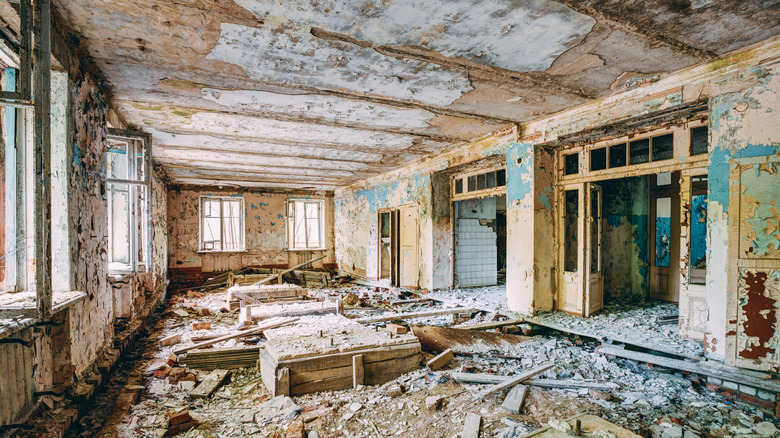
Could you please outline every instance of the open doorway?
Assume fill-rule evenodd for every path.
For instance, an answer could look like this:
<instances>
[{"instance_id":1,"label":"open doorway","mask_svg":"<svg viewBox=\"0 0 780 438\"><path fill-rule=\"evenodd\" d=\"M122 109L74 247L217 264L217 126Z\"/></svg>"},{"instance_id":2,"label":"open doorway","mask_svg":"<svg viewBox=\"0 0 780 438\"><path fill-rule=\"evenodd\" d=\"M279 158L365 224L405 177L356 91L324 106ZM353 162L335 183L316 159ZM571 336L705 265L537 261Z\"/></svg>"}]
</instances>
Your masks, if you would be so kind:
<instances>
[{"instance_id":1,"label":"open doorway","mask_svg":"<svg viewBox=\"0 0 780 438\"><path fill-rule=\"evenodd\" d=\"M379 233L378 246L378 260L379 280L389 285L415 289L419 287L419 249L418 238L419 232L418 219L419 211L416 205L393 209L389 209L378 212L378 223Z\"/></svg>"},{"instance_id":2,"label":"open doorway","mask_svg":"<svg viewBox=\"0 0 780 438\"><path fill-rule=\"evenodd\" d=\"M455 282L460 287L489 286L499 284L505 284L506 260L507 249L506 240L506 195L484 197L460 200L453 203L455 222Z\"/></svg>"}]
</instances>

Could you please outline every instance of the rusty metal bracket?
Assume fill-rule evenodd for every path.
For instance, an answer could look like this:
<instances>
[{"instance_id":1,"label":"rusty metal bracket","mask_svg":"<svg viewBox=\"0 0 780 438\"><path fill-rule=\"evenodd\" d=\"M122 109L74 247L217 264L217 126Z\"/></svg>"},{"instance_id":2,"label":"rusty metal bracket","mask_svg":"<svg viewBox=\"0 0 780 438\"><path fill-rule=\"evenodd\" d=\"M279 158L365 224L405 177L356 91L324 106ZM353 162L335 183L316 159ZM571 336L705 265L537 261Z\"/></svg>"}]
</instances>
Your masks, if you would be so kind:
<instances>
[{"instance_id":1,"label":"rusty metal bracket","mask_svg":"<svg viewBox=\"0 0 780 438\"><path fill-rule=\"evenodd\" d=\"M0 339L0 344L18 344L26 347L30 347L33 345L33 341L26 341L19 339L12 339L6 338L4 339Z\"/></svg>"}]
</instances>

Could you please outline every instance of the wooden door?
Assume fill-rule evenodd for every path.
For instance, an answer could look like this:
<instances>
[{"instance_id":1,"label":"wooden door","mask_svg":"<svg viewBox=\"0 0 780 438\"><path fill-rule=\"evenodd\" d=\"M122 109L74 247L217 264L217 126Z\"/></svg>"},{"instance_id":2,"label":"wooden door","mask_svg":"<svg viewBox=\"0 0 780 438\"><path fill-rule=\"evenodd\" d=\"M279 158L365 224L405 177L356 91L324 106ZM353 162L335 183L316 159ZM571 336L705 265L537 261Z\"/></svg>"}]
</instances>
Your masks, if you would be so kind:
<instances>
[{"instance_id":1,"label":"wooden door","mask_svg":"<svg viewBox=\"0 0 780 438\"><path fill-rule=\"evenodd\" d=\"M418 226L418 206L411 206L400 208L400 286L407 288L419 288L418 240L419 231Z\"/></svg>"},{"instance_id":2,"label":"wooden door","mask_svg":"<svg viewBox=\"0 0 780 438\"><path fill-rule=\"evenodd\" d=\"M559 291L558 309L565 312L578 315L583 315L584 274L584 259L583 255L584 241L584 220L581 207L585 204L584 184L576 184L562 187L559 201L560 209L559 222L560 248L559 252L561 269L561 287Z\"/></svg>"},{"instance_id":3,"label":"wooden door","mask_svg":"<svg viewBox=\"0 0 780 438\"><path fill-rule=\"evenodd\" d=\"M583 316L588 317L600 312L603 307L603 285L602 262L602 192L600 184L587 183L584 188L587 196L585 222L586 226L585 253L586 268L584 272L586 276L583 309Z\"/></svg>"},{"instance_id":4,"label":"wooden door","mask_svg":"<svg viewBox=\"0 0 780 438\"><path fill-rule=\"evenodd\" d=\"M779 156L732 159L730 176L728 257L729 263L727 285L728 295L726 325L726 364L747 368L776 372L780 371L780 323L780 307L780 211L780 154Z\"/></svg>"},{"instance_id":5,"label":"wooden door","mask_svg":"<svg viewBox=\"0 0 780 438\"><path fill-rule=\"evenodd\" d=\"M679 191L675 190L653 191L650 197L650 263L649 294L650 298L675 302L679 302L679 263L680 219Z\"/></svg>"}]
</instances>

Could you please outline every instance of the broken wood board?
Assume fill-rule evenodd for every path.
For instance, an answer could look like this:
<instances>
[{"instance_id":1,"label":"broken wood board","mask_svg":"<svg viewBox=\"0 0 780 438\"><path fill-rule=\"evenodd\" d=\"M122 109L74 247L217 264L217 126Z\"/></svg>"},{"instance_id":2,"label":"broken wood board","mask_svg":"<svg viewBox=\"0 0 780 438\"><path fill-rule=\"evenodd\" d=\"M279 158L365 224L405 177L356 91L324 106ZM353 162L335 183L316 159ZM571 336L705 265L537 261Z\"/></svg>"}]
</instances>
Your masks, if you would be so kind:
<instances>
[{"instance_id":1,"label":"broken wood board","mask_svg":"<svg viewBox=\"0 0 780 438\"><path fill-rule=\"evenodd\" d=\"M581 380L565 379L561 380L549 379L529 379L522 383L525 385L556 389L595 389L606 392L610 391L618 387L617 384L609 382L593 382ZM463 383L486 384L499 384L511 378L503 375L456 372L451 372L450 376L457 381Z\"/></svg>"},{"instance_id":2,"label":"broken wood board","mask_svg":"<svg viewBox=\"0 0 780 438\"><path fill-rule=\"evenodd\" d=\"M452 349L447 349L427 362L426 365L432 370L437 370L445 366L454 359L454 355Z\"/></svg>"},{"instance_id":3,"label":"broken wood board","mask_svg":"<svg viewBox=\"0 0 780 438\"><path fill-rule=\"evenodd\" d=\"M774 380L769 380L753 377L738 370L730 371L724 370L722 364L714 365L710 365L704 362L695 362L658 356L653 354L623 349L619 347L611 345L603 345L594 350L598 353L610 356L615 356L636 361L643 363L648 363L659 366L716 378L743 384L773 392L780 393L780 381Z\"/></svg>"},{"instance_id":4,"label":"broken wood board","mask_svg":"<svg viewBox=\"0 0 780 438\"><path fill-rule=\"evenodd\" d=\"M437 316L461 313L473 313L479 311L472 308L460 308L443 309L427 311L403 313L396 313L356 319L356 321L365 324L410 319L424 317Z\"/></svg>"},{"instance_id":5,"label":"broken wood board","mask_svg":"<svg viewBox=\"0 0 780 438\"><path fill-rule=\"evenodd\" d=\"M382 384L419 367L420 359L420 345L416 338L410 334L396 335L383 331L361 330L352 333L302 337L268 341L260 351L260 365L263 382L273 395L297 395L320 391L337 390L352 388L360 371L355 369L355 356L362 356L363 380L366 385Z\"/></svg>"},{"instance_id":6,"label":"broken wood board","mask_svg":"<svg viewBox=\"0 0 780 438\"><path fill-rule=\"evenodd\" d=\"M327 254L311 259L303 263L296 265L289 269L281 271L270 277L259 281L253 284L253 286L257 286L269 283L274 279L281 280L282 276L286 274L294 271L310 264L316 261L318 261L327 257Z\"/></svg>"},{"instance_id":7,"label":"broken wood board","mask_svg":"<svg viewBox=\"0 0 780 438\"><path fill-rule=\"evenodd\" d=\"M390 305L394 305L411 304L421 303L435 301L434 299L430 298L412 298L414 299L395 300L390 302Z\"/></svg>"},{"instance_id":8,"label":"broken wood board","mask_svg":"<svg viewBox=\"0 0 780 438\"><path fill-rule=\"evenodd\" d=\"M174 350L173 353L178 355L191 350L205 347L220 342L240 337L245 337L258 334L265 330L275 328L294 323L294 322L298 321L298 318L283 318L285 319L268 321L251 329L229 334L205 341L186 347L184 347Z\"/></svg>"},{"instance_id":9,"label":"broken wood board","mask_svg":"<svg viewBox=\"0 0 780 438\"><path fill-rule=\"evenodd\" d=\"M520 374L488 388L482 393L482 397L486 397L512 387L548 370L555 365L551 363L543 365L524 371Z\"/></svg>"},{"instance_id":10,"label":"broken wood board","mask_svg":"<svg viewBox=\"0 0 780 438\"><path fill-rule=\"evenodd\" d=\"M641 438L640 436L617 425L594 415L583 414L564 420L573 430L576 426L577 419L580 421L581 436L594 436L599 430L615 436L615 438ZM573 435L552 428L548 426L521 436L521 438L569 438Z\"/></svg>"},{"instance_id":11,"label":"broken wood board","mask_svg":"<svg viewBox=\"0 0 780 438\"><path fill-rule=\"evenodd\" d=\"M189 396L196 398L209 398L225 381L230 374L229 370L216 369L202 380L194 389L189 392Z\"/></svg>"},{"instance_id":12,"label":"broken wood board","mask_svg":"<svg viewBox=\"0 0 780 438\"><path fill-rule=\"evenodd\" d=\"M271 318L280 317L297 317L310 315L339 314L343 313L343 306L340 301L318 301L287 303L283 302L263 304L253 304L244 306L239 315L239 322L243 324L250 321L254 322L263 321Z\"/></svg>"},{"instance_id":13,"label":"broken wood board","mask_svg":"<svg viewBox=\"0 0 780 438\"><path fill-rule=\"evenodd\" d=\"M204 370L225 369L248 368L256 367L259 359L260 346L253 346L251 347L238 347L230 348L210 349L198 351L193 351L178 357L178 363L191 368Z\"/></svg>"},{"instance_id":14,"label":"broken wood board","mask_svg":"<svg viewBox=\"0 0 780 438\"><path fill-rule=\"evenodd\" d=\"M321 271L294 270L283 275L283 281L298 284L304 287L313 288L323 288L329 286L331 283L331 277L329 272Z\"/></svg>"},{"instance_id":15,"label":"broken wood board","mask_svg":"<svg viewBox=\"0 0 780 438\"><path fill-rule=\"evenodd\" d=\"M489 330L506 326L520 324L526 321L523 319L510 319L512 320L489 322L484 323L469 325L462 325L451 327L454 328L464 330Z\"/></svg>"},{"instance_id":16,"label":"broken wood board","mask_svg":"<svg viewBox=\"0 0 780 438\"><path fill-rule=\"evenodd\" d=\"M441 352L450 348L456 354L471 354L475 352L511 352L513 347L532 338L520 335L512 335L499 333L434 326L411 325L412 333L417 336L423 349L429 351Z\"/></svg>"},{"instance_id":17,"label":"broken wood board","mask_svg":"<svg viewBox=\"0 0 780 438\"><path fill-rule=\"evenodd\" d=\"M308 296L308 290L299 286L290 284L281 284L283 285L247 286L233 286L228 289L228 302L238 299L240 301L242 296L248 297L259 302L263 300L285 298L300 298ZM236 295L237 293L242 295Z\"/></svg>"}]
</instances>

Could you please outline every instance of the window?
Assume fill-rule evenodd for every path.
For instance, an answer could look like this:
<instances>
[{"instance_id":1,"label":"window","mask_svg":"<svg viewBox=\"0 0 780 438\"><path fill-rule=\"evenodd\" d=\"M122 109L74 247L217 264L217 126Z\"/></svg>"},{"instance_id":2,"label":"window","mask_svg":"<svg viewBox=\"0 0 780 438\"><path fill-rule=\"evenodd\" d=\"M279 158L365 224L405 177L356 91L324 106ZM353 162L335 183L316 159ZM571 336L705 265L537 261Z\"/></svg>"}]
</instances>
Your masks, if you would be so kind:
<instances>
[{"instance_id":1,"label":"window","mask_svg":"<svg viewBox=\"0 0 780 438\"><path fill-rule=\"evenodd\" d=\"M200 237L200 251L241 251L245 250L244 227L244 201L242 197L234 196L201 196L200 201L200 214L201 218Z\"/></svg>"},{"instance_id":2,"label":"window","mask_svg":"<svg viewBox=\"0 0 780 438\"><path fill-rule=\"evenodd\" d=\"M288 218L287 226L288 244L288 249L293 250L303 250L324 249L324 241L323 232L324 228L323 211L323 206L324 202L321 200L297 199L290 199L287 204Z\"/></svg>"},{"instance_id":3,"label":"window","mask_svg":"<svg viewBox=\"0 0 780 438\"><path fill-rule=\"evenodd\" d=\"M691 129L691 148L690 155L697 155L704 154L708 153L708 126L703 126Z\"/></svg>"},{"instance_id":4,"label":"window","mask_svg":"<svg viewBox=\"0 0 780 438\"><path fill-rule=\"evenodd\" d=\"M645 163L649 161L649 156L650 140L646 138L646 139L637 140L637 141L630 142L629 146L630 152L630 165Z\"/></svg>"},{"instance_id":5,"label":"window","mask_svg":"<svg viewBox=\"0 0 780 438\"><path fill-rule=\"evenodd\" d=\"M574 175L579 173L579 153L572 153L574 154L565 155L564 158L565 161L564 166L564 175Z\"/></svg>"},{"instance_id":6,"label":"window","mask_svg":"<svg viewBox=\"0 0 780 438\"><path fill-rule=\"evenodd\" d=\"M144 137L138 136L112 134L107 137L108 147L107 158L107 190L109 253L109 272L127 272L144 271L148 267L150 248L149 229L150 225L149 210L149 198L150 184L148 159Z\"/></svg>"},{"instance_id":7,"label":"window","mask_svg":"<svg viewBox=\"0 0 780 438\"><path fill-rule=\"evenodd\" d=\"M707 252L707 192L708 176L698 176L692 178L691 187L691 217L690 250L690 284L706 284Z\"/></svg>"},{"instance_id":8,"label":"window","mask_svg":"<svg viewBox=\"0 0 780 438\"><path fill-rule=\"evenodd\" d=\"M480 171L469 174L458 176L454 178L454 195L461 195L465 193L479 192L488 190L499 189L506 185L506 169L499 169L488 171Z\"/></svg>"},{"instance_id":9,"label":"window","mask_svg":"<svg viewBox=\"0 0 780 438\"><path fill-rule=\"evenodd\" d=\"M609 167L612 168L622 167L626 165L626 144L625 143L621 144L615 145L609 147Z\"/></svg>"},{"instance_id":10,"label":"window","mask_svg":"<svg viewBox=\"0 0 780 438\"><path fill-rule=\"evenodd\" d=\"M605 146L604 148L594 149L590 151L590 171L596 171L606 169L607 165L607 149Z\"/></svg>"},{"instance_id":11,"label":"window","mask_svg":"<svg viewBox=\"0 0 780 438\"><path fill-rule=\"evenodd\" d=\"M673 158L673 134L667 134L662 136L652 137L652 161L657 161L669 159Z\"/></svg>"}]
</instances>

